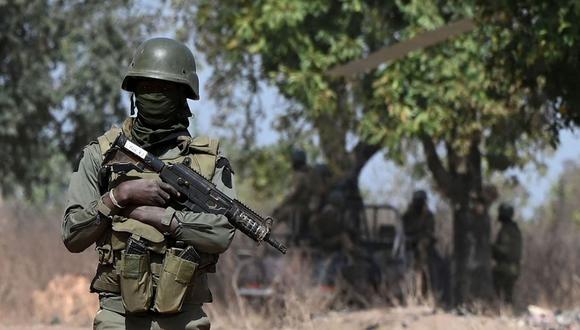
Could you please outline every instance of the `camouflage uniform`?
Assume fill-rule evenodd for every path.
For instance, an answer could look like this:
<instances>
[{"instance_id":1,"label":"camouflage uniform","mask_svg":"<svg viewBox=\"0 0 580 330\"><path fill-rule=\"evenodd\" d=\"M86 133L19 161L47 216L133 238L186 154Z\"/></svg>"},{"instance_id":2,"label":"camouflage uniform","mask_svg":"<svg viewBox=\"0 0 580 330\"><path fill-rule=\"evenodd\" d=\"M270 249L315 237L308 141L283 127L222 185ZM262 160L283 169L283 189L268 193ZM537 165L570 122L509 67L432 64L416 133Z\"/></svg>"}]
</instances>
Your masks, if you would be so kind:
<instances>
[{"instance_id":1,"label":"camouflage uniform","mask_svg":"<svg viewBox=\"0 0 580 330\"><path fill-rule=\"evenodd\" d=\"M419 266L427 262L428 253L428 249L432 247L435 239L435 223L433 214L428 208L426 204L426 196L423 191L419 191L414 194L413 200L404 214L402 218L403 222L403 227L406 239L414 255L416 265Z\"/></svg>"},{"instance_id":2,"label":"camouflage uniform","mask_svg":"<svg viewBox=\"0 0 580 330\"><path fill-rule=\"evenodd\" d=\"M71 177L62 227L62 239L68 250L75 253L81 252L95 243L99 258L96 274L91 284L91 291L99 294L100 308L94 320L94 329L210 329L209 319L202 309L202 304L213 301L208 286L207 273L215 272L215 267L219 254L225 251L232 241L235 229L223 215L193 212L184 209L174 202L166 206L162 223L177 222L176 230L170 233L162 233L154 227L139 221L114 214L103 202L103 196L122 182L140 178L159 180L155 172L139 172L132 170L126 173L108 173L104 171L102 162L112 143L121 132L131 138L138 118L128 118L122 128L113 128L85 147L78 163ZM228 162L219 155L219 143L215 140L204 137L193 138L185 133L148 149L165 162L183 162L209 179L221 190L229 196L235 198L233 179ZM155 38L145 42L136 53L160 57L156 61L148 60L158 66L173 66L185 61L186 68L176 68L177 74L163 76L163 68L159 71L145 70L135 59L123 84L123 88L131 90L127 77L156 77L189 86L187 98L198 99L197 78L191 52L183 45L173 40L162 38ZM146 242L147 252L139 260L125 250L130 237ZM180 249L178 244L195 247L200 257L199 263L186 262L176 256ZM140 135L146 138L159 134L161 130L150 129L149 133ZM132 312L136 303L141 303L143 311ZM177 58L170 58L177 53Z\"/></svg>"},{"instance_id":3,"label":"camouflage uniform","mask_svg":"<svg viewBox=\"0 0 580 330\"><path fill-rule=\"evenodd\" d=\"M329 194L327 201L323 208L312 217L311 226L311 233L313 245L327 254L338 251L347 251L353 249L353 239L352 235L355 231L350 222L345 222L343 218L345 200L343 194L339 191L335 190Z\"/></svg>"},{"instance_id":4,"label":"camouflage uniform","mask_svg":"<svg viewBox=\"0 0 580 330\"><path fill-rule=\"evenodd\" d=\"M317 198L316 189L319 185L319 178L313 168L306 164L306 154L301 150L295 150L292 154L292 165L293 169L292 186L290 191L285 197L280 206L275 212L276 217L280 220L288 223L292 232L292 239L296 244L308 243L311 237L310 232L310 218L320 205L320 200Z\"/></svg>"},{"instance_id":5,"label":"camouflage uniform","mask_svg":"<svg viewBox=\"0 0 580 330\"><path fill-rule=\"evenodd\" d=\"M493 271L494 285L497 295L507 303L513 303L513 289L519 275L521 257L523 244L521 232L517 224L513 219L513 208L507 204L500 205L499 220L501 223L501 227L499 231L495 242L492 247L493 257L495 264Z\"/></svg>"},{"instance_id":6,"label":"camouflage uniform","mask_svg":"<svg viewBox=\"0 0 580 330\"><path fill-rule=\"evenodd\" d=\"M427 194L423 191L416 191L413 195L412 201L402 218L403 222L403 227L408 247L411 250L413 258L413 271L415 272L417 285L420 286L420 290L423 295L427 294L430 285L429 268L429 258L434 248L435 236L435 223L433 213L428 209L427 202Z\"/></svg>"}]
</instances>

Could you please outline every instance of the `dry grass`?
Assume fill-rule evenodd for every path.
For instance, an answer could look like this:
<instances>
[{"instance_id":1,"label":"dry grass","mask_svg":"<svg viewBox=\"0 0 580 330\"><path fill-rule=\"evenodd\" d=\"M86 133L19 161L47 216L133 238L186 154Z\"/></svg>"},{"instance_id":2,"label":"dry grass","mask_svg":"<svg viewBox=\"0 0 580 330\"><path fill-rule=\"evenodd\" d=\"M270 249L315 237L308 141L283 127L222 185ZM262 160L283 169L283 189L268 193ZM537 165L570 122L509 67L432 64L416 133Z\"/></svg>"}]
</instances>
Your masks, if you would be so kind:
<instances>
[{"instance_id":1,"label":"dry grass","mask_svg":"<svg viewBox=\"0 0 580 330\"><path fill-rule=\"evenodd\" d=\"M213 322L212 328L223 329L252 329L295 328L299 325L307 323L318 315L326 313L335 301L336 293L314 283L310 275L312 271L306 259L295 253L285 256L286 263L279 265L279 271L273 280L274 294L265 298L256 298L246 299L237 295L231 284L229 290L222 291L216 302L205 307ZM229 253L223 256L220 263L218 278L227 279L221 283L232 283L231 275L236 273L235 261L237 258L233 252L239 247L234 246ZM219 280L214 280L213 287L218 286Z\"/></svg>"},{"instance_id":2,"label":"dry grass","mask_svg":"<svg viewBox=\"0 0 580 330\"><path fill-rule=\"evenodd\" d=\"M74 309L66 305L77 303L69 299L75 296L76 283L90 277L95 267L96 254L92 251L74 255L68 252L61 241L60 232L61 210L54 208L33 207L17 202L0 202L0 316L4 322L39 321L51 321L68 320L85 324L87 320L77 320L61 313L48 316L45 310L56 308L40 303L42 299L60 305L63 311ZM51 286L61 286L63 290L57 290L61 298L55 296L47 297L45 292L52 290ZM78 276L76 280L65 278L68 285L59 284L64 276Z\"/></svg>"},{"instance_id":3,"label":"dry grass","mask_svg":"<svg viewBox=\"0 0 580 330\"><path fill-rule=\"evenodd\" d=\"M520 306L525 306L529 304L537 304L554 308L565 308L578 307L580 303L580 227L575 223L565 221L551 222L534 223L524 226L524 257L520 277L516 286L516 303Z\"/></svg>"},{"instance_id":4,"label":"dry grass","mask_svg":"<svg viewBox=\"0 0 580 330\"><path fill-rule=\"evenodd\" d=\"M268 299L248 300L236 296L232 278L242 259L238 254L248 242L244 239L237 238L233 248L221 257L218 269L211 282L216 302L205 307L212 320L212 329L329 329L359 328L364 329L403 328L419 329L428 328L444 328L445 322L455 322L454 328L489 329L512 328L515 324L508 309L495 316L497 323L491 323L490 318L476 316L463 318L441 313L432 314L433 309L431 301L421 297L409 282L403 286L406 308L395 307L397 300L380 291L363 294L372 304L371 308L357 311L343 301L344 296L320 286L312 280L310 262L296 252L285 257L283 264L269 263L276 266L274 282L277 293ZM88 293L88 282L95 268L96 255L92 250L79 255L70 254L63 246L60 236L61 209L33 208L17 202L0 202L0 318L3 324L57 323L89 326L96 307L95 296ZM580 229L571 222L551 223L542 222L522 226L525 234L525 255L516 298L519 306L534 304L555 308L577 307L580 300ZM259 257L270 261L266 248L249 246L248 250L264 254Z\"/></svg>"}]
</instances>

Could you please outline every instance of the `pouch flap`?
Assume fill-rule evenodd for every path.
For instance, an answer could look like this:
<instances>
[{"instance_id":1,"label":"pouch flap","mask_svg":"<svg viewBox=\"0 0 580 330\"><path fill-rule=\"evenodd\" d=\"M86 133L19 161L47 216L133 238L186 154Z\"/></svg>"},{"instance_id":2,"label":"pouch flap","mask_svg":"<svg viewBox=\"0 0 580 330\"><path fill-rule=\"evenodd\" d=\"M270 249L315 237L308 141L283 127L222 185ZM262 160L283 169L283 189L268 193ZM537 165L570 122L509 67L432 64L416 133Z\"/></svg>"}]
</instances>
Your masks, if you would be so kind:
<instances>
[{"instance_id":1,"label":"pouch flap","mask_svg":"<svg viewBox=\"0 0 580 330\"><path fill-rule=\"evenodd\" d=\"M164 270L166 272L175 275L175 280L180 283L184 284L188 284L191 280L194 273L197 268L198 264L188 260L183 259L175 255L168 254L165 261Z\"/></svg>"}]
</instances>

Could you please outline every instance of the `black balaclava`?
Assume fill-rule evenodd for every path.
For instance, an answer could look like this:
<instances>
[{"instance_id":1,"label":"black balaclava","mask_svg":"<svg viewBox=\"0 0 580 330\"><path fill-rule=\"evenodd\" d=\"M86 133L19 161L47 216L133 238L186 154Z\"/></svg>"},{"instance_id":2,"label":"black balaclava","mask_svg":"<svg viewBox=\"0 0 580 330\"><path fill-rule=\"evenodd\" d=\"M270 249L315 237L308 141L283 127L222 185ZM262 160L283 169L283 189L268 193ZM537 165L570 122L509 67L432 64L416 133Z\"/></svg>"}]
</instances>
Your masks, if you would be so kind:
<instances>
[{"instance_id":1,"label":"black balaclava","mask_svg":"<svg viewBox=\"0 0 580 330\"><path fill-rule=\"evenodd\" d=\"M132 126L131 133L133 140L142 146L151 145L165 138L174 133L182 131L186 132L189 124L188 118L191 114L188 107L185 95L182 89L176 88L160 92L136 92L135 95L138 112Z\"/></svg>"}]
</instances>

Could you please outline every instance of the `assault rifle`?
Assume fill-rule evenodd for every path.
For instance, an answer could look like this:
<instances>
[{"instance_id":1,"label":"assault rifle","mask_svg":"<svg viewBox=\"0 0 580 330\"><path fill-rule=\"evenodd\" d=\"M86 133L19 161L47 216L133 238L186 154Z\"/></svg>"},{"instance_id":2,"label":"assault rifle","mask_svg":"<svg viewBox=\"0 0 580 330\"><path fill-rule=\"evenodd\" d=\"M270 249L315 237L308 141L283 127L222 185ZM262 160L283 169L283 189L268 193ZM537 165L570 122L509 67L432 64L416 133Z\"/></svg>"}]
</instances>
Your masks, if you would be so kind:
<instances>
[{"instance_id":1,"label":"assault rifle","mask_svg":"<svg viewBox=\"0 0 580 330\"><path fill-rule=\"evenodd\" d=\"M192 169L185 164L167 164L142 148L128 140L122 133L115 141L110 151L105 157L112 157L114 151L121 152L127 161L110 165L112 171L125 173L133 169L141 172L147 168L158 173L162 181L174 187L180 194L176 202L191 211L225 215L229 222L236 228L259 244L264 241L285 255L287 250L286 246L271 237L270 227L273 221L271 217L264 218L239 201L231 198L216 188L214 184Z\"/></svg>"}]
</instances>

